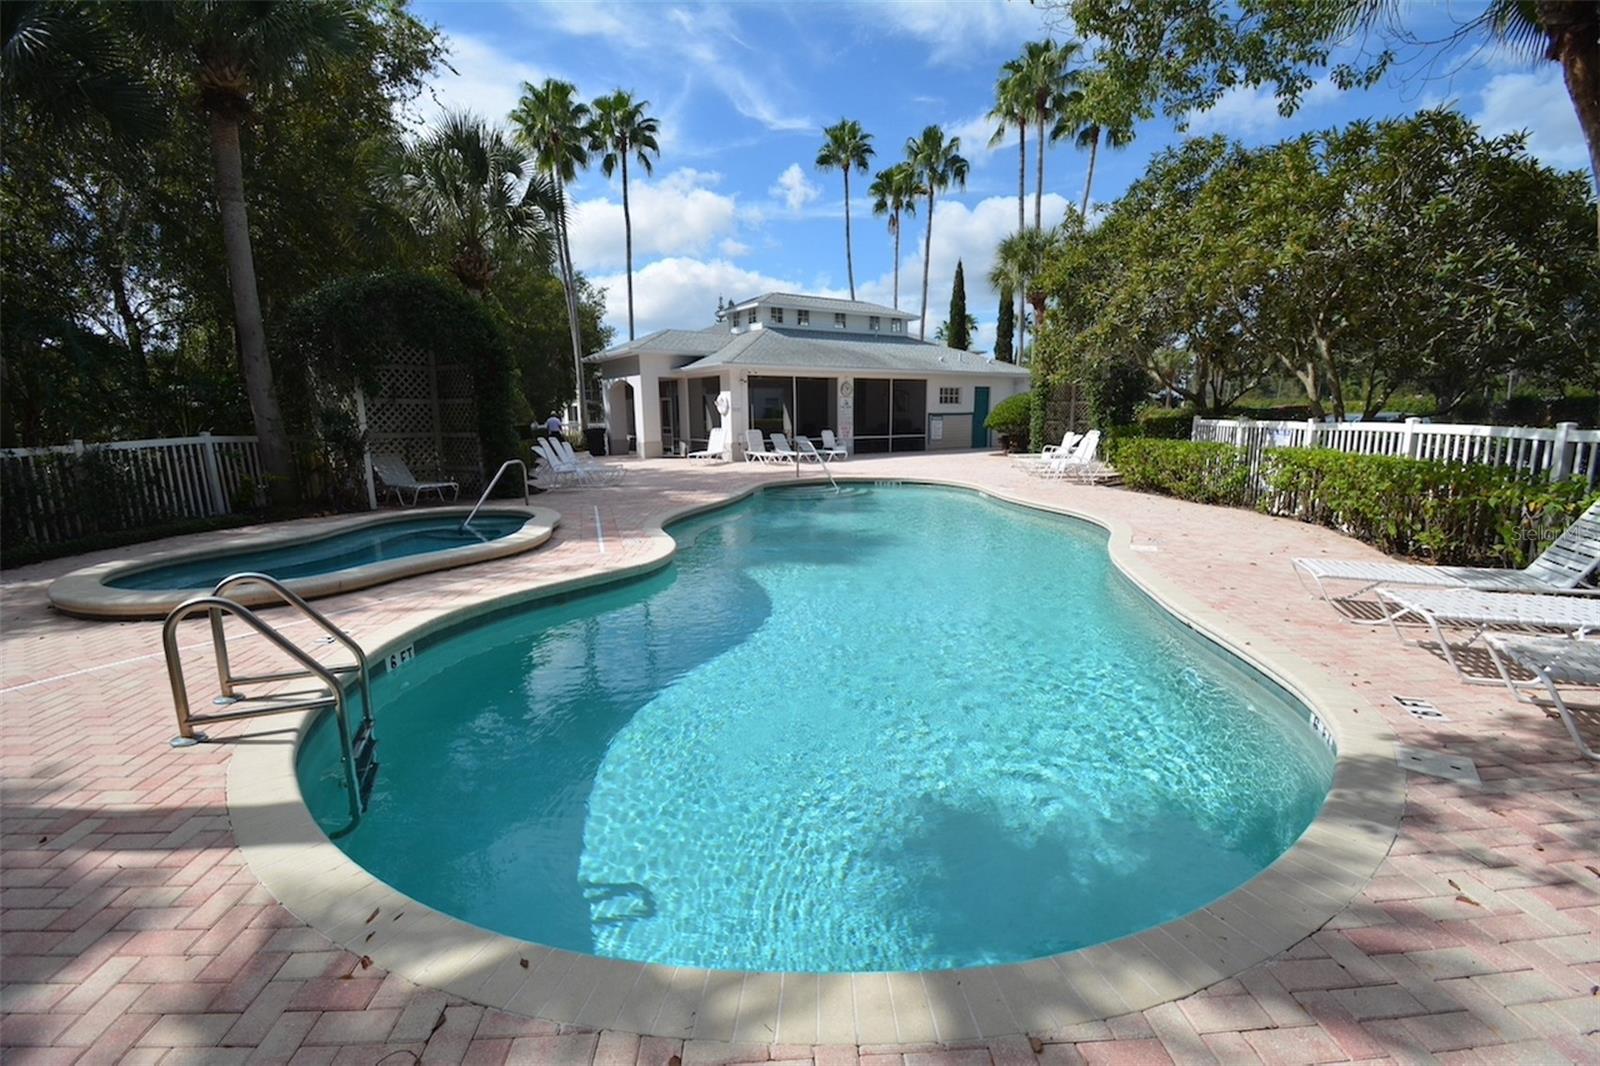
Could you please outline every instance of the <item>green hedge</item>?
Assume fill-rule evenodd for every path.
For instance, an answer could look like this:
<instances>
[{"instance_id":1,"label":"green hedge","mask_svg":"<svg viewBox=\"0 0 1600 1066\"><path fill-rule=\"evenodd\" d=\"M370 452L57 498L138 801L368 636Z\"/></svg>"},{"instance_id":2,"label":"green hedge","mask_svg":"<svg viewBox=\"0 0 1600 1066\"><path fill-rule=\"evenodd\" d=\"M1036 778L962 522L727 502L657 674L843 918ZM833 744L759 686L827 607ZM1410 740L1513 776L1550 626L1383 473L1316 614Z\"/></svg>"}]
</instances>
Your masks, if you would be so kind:
<instances>
[{"instance_id":1,"label":"green hedge","mask_svg":"<svg viewBox=\"0 0 1600 1066\"><path fill-rule=\"evenodd\" d=\"M1251 477L1245 450L1229 445L1134 438L1118 441L1114 462L1128 487L1203 503L1244 506L1337 529L1389 553L1420 557L1440 564L1522 566L1596 497L1580 479L1554 483L1541 478L1493 467L1341 453L1322 449L1273 449L1263 454L1260 486Z\"/></svg>"}]
</instances>

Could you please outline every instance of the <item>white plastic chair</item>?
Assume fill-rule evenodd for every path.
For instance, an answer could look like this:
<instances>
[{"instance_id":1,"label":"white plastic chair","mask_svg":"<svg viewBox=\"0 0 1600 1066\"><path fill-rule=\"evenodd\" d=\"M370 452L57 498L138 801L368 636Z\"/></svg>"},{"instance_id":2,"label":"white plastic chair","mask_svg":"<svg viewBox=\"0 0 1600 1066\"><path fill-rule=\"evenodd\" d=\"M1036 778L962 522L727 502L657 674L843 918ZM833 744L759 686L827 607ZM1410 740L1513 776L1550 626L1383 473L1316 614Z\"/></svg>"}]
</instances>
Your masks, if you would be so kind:
<instances>
[{"instance_id":1,"label":"white plastic chair","mask_svg":"<svg viewBox=\"0 0 1600 1066\"><path fill-rule=\"evenodd\" d=\"M400 503L404 506L403 490L413 490L413 498L409 506L416 506L423 491L437 492L441 501L444 502L444 489L450 489L452 501L459 497L459 484L452 480L418 482L401 456L390 453L372 455L372 463L374 471L382 481L386 490L393 492Z\"/></svg>"},{"instance_id":2,"label":"white plastic chair","mask_svg":"<svg viewBox=\"0 0 1600 1066\"><path fill-rule=\"evenodd\" d=\"M688 454L688 459L699 459L716 460L723 459L726 446L726 432L724 427L718 426L710 428L707 447L700 451L693 451Z\"/></svg>"},{"instance_id":3,"label":"white plastic chair","mask_svg":"<svg viewBox=\"0 0 1600 1066\"><path fill-rule=\"evenodd\" d=\"M836 439L832 429L823 428L820 432L824 446L819 450L826 459L831 460L848 458L848 451Z\"/></svg>"},{"instance_id":4,"label":"white plastic chair","mask_svg":"<svg viewBox=\"0 0 1600 1066\"><path fill-rule=\"evenodd\" d=\"M776 432L771 435L773 461L780 462L798 462L800 458L799 454L792 448L788 439L783 433Z\"/></svg>"},{"instance_id":5,"label":"white plastic chair","mask_svg":"<svg viewBox=\"0 0 1600 1066\"><path fill-rule=\"evenodd\" d=\"M773 453L766 451L766 444L762 432L757 429L746 430L745 461L767 463L778 461Z\"/></svg>"}]
</instances>

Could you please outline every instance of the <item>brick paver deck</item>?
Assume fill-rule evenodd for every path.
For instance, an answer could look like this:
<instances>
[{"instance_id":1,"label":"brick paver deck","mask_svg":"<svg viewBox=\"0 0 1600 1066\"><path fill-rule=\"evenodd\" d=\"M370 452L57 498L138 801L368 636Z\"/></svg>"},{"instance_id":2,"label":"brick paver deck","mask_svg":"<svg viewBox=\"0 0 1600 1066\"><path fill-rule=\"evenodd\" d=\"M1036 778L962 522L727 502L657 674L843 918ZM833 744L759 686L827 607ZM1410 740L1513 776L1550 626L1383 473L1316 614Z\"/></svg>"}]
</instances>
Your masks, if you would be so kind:
<instances>
[{"instance_id":1,"label":"brick paver deck","mask_svg":"<svg viewBox=\"0 0 1600 1066\"><path fill-rule=\"evenodd\" d=\"M1021 1034L986 1016L984 1038L969 1043L885 1046L718 1044L572 1029L488 1009L406 981L339 949L278 905L252 875L234 844L223 782L229 744L174 751L165 743L174 730L156 623L76 622L44 607L44 589L54 575L106 556L88 556L6 572L0 602L0 1057L6 1062L582 1063L703 1064L769 1060L883 1066L1050 1063L1600 1062L1600 767L1580 761L1559 723L1497 689L1462 686L1439 659L1388 634L1343 623L1296 585L1287 558L1322 553L1376 558L1370 550L1324 529L1105 488L1033 482L996 457L966 454L849 460L850 471L884 477L948 476L1129 524L1146 577L1207 601L1345 683L1357 713L1383 717L1401 743L1473 758L1480 786L1410 775L1402 830L1381 869L1354 904L1282 955L1184 1000L1062 1031ZM545 496L565 519L551 544L531 554L319 601L366 644L399 626L485 596L638 563L662 551L654 529L663 515L784 476L775 470L634 462L625 487ZM1448 720L1417 720L1393 704L1393 694L1431 699ZM184 642L204 645L198 622ZM204 677L203 646L191 677Z\"/></svg>"}]
</instances>

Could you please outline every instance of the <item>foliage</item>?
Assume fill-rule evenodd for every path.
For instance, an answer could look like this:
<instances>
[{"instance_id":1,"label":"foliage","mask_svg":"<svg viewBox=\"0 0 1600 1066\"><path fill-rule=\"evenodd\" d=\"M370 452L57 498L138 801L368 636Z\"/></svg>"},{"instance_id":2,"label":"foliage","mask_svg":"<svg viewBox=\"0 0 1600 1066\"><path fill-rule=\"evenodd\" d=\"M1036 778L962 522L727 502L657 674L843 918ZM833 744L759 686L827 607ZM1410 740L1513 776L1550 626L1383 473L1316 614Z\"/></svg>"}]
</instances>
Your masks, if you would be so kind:
<instances>
[{"instance_id":1,"label":"foliage","mask_svg":"<svg viewBox=\"0 0 1600 1066\"><path fill-rule=\"evenodd\" d=\"M1013 306L1013 291L1008 284L1000 288L995 344L993 354L996 361L1013 364L1016 360L1013 350L1013 342L1015 331L1015 314Z\"/></svg>"},{"instance_id":2,"label":"foliage","mask_svg":"<svg viewBox=\"0 0 1600 1066\"><path fill-rule=\"evenodd\" d=\"M1033 398L1030 393L1024 392L1004 398L994 405L985 421L985 428L1009 437L1015 447L1021 447L1027 441L1032 419Z\"/></svg>"},{"instance_id":3,"label":"foliage","mask_svg":"<svg viewBox=\"0 0 1600 1066\"><path fill-rule=\"evenodd\" d=\"M850 175L852 170L865 174L869 166L869 160L876 150L871 146L872 135L864 131L858 121L841 118L839 122L823 129L824 143L819 149L815 161L816 168L825 171L838 170L842 172L844 191L845 240L847 255L847 270L850 298L855 300L855 291L851 242Z\"/></svg>"},{"instance_id":4,"label":"foliage","mask_svg":"<svg viewBox=\"0 0 1600 1066\"><path fill-rule=\"evenodd\" d=\"M899 293L900 245L904 215L915 214L917 199L925 193L914 168L906 160L877 172L869 188L869 194L873 199L872 212L878 216L887 216L889 231L893 238L893 306L898 309Z\"/></svg>"},{"instance_id":5,"label":"foliage","mask_svg":"<svg viewBox=\"0 0 1600 1066\"><path fill-rule=\"evenodd\" d=\"M437 361L466 365L472 377L477 429L486 470L519 453L512 408L513 361L504 332L484 305L444 282L421 274L390 273L359 277L327 285L296 301L275 341L290 421L304 436L314 436L325 442L334 497L359 459L362 443L346 400L356 388L375 395L381 387L375 369L397 346L410 346L431 353Z\"/></svg>"},{"instance_id":6,"label":"foliage","mask_svg":"<svg viewBox=\"0 0 1600 1066\"><path fill-rule=\"evenodd\" d=\"M1047 442L1047 424L1051 398L1054 391L1051 374L1035 371L1032 378L1029 431L1028 438L1029 450L1040 451Z\"/></svg>"},{"instance_id":7,"label":"foliage","mask_svg":"<svg viewBox=\"0 0 1600 1066\"><path fill-rule=\"evenodd\" d=\"M1127 361L1113 360L1103 365L1096 376L1086 383L1086 393L1091 421L1095 427L1104 430L1134 424L1139 407L1146 402L1150 393L1148 376L1143 369Z\"/></svg>"},{"instance_id":8,"label":"foliage","mask_svg":"<svg viewBox=\"0 0 1600 1066\"><path fill-rule=\"evenodd\" d=\"M1191 141L1158 157L1096 227L1058 245L1043 272L1052 310L1039 342L1071 378L1088 381L1113 361L1133 362L1205 414L1224 411L1273 374L1288 374L1301 384L1313 414L1376 413L1402 385L1426 388L1444 413L1506 371L1594 381L1600 361L1600 264L1588 248L1590 203L1583 177L1554 171L1529 158L1521 136L1485 138L1458 114L1440 110L1376 124L1361 122L1250 151L1219 138Z\"/></svg>"},{"instance_id":9,"label":"foliage","mask_svg":"<svg viewBox=\"0 0 1600 1066\"><path fill-rule=\"evenodd\" d=\"M971 317L967 314L963 264L959 259L954 276L948 316L945 327L944 341L948 347L960 350L966 350L971 347L972 332L969 327Z\"/></svg>"},{"instance_id":10,"label":"foliage","mask_svg":"<svg viewBox=\"0 0 1600 1066\"><path fill-rule=\"evenodd\" d=\"M919 325L919 339L925 339L928 322L928 279L931 260L933 218L936 194L953 185L965 189L970 164L960 153L960 137L947 137L939 125L926 126L919 136L908 139L905 146L906 160L917 185L926 192L927 210Z\"/></svg>"},{"instance_id":11,"label":"foliage","mask_svg":"<svg viewBox=\"0 0 1600 1066\"><path fill-rule=\"evenodd\" d=\"M594 120L591 127L591 150L599 155L602 173L609 177L619 168L621 172L624 221L628 311L628 338L634 339L633 259L629 174L630 155L647 175L653 172L653 157L659 157L659 120L646 114L649 101L635 100L630 92L619 89L609 95L597 98L593 105Z\"/></svg>"},{"instance_id":12,"label":"foliage","mask_svg":"<svg viewBox=\"0 0 1600 1066\"><path fill-rule=\"evenodd\" d=\"M1194 409L1184 408L1169 410L1158 408L1147 408L1140 412L1137 421L1144 436L1161 439L1188 440L1191 436L1195 414Z\"/></svg>"},{"instance_id":13,"label":"foliage","mask_svg":"<svg viewBox=\"0 0 1600 1066\"><path fill-rule=\"evenodd\" d=\"M1574 519L1593 498L1581 478L1558 483L1499 467L1350 454L1321 449L1272 449L1263 454L1259 503L1246 449L1224 444L1140 438L1122 441L1111 457L1127 487L1202 503L1249 507L1334 528L1391 553L1423 557L1440 564L1521 566L1543 546L1529 532L1558 530Z\"/></svg>"}]
</instances>

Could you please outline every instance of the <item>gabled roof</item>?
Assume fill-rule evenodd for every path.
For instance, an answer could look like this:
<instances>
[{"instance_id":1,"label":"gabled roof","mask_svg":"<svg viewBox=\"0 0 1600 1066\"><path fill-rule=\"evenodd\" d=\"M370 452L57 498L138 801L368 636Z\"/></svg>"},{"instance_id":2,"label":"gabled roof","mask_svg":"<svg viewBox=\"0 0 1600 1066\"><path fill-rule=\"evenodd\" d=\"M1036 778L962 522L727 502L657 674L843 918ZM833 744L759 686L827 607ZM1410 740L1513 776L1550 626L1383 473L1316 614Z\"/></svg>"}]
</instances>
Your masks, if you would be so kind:
<instances>
[{"instance_id":1,"label":"gabled roof","mask_svg":"<svg viewBox=\"0 0 1600 1066\"><path fill-rule=\"evenodd\" d=\"M769 327L732 336L718 350L680 368L679 372L691 372L723 366L792 370L824 370L863 373L974 374L1029 376L1027 369L992 360L983 355L901 337L844 334L820 335L810 331Z\"/></svg>"},{"instance_id":2,"label":"gabled roof","mask_svg":"<svg viewBox=\"0 0 1600 1066\"><path fill-rule=\"evenodd\" d=\"M642 353L663 353L681 355L703 355L713 353L732 338L727 325L719 324L699 330L664 329L588 356L585 361L598 362L614 358Z\"/></svg>"},{"instance_id":3,"label":"gabled roof","mask_svg":"<svg viewBox=\"0 0 1600 1066\"><path fill-rule=\"evenodd\" d=\"M727 305L726 310L742 309L758 304L775 305L834 313L839 312L850 314L913 319L917 316L905 310L863 301L780 292L771 292Z\"/></svg>"}]
</instances>

